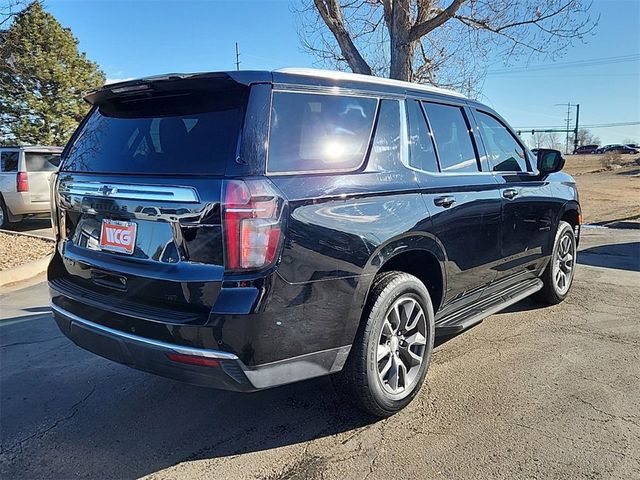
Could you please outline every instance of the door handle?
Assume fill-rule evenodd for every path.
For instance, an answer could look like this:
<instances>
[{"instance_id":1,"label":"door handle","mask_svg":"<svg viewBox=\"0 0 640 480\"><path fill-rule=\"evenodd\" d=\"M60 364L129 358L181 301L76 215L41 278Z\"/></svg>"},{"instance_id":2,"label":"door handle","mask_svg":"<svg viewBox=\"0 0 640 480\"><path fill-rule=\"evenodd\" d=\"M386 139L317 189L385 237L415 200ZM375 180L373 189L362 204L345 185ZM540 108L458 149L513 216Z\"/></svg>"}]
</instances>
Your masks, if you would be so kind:
<instances>
[{"instance_id":1,"label":"door handle","mask_svg":"<svg viewBox=\"0 0 640 480\"><path fill-rule=\"evenodd\" d=\"M515 189L507 189L503 191L503 197L508 199L512 199L516 197L518 195L518 191Z\"/></svg>"},{"instance_id":2,"label":"door handle","mask_svg":"<svg viewBox=\"0 0 640 480\"><path fill-rule=\"evenodd\" d=\"M455 198L451 196L444 196L442 197L438 197L434 199L434 203L436 206L440 206L446 208L448 208L456 202Z\"/></svg>"}]
</instances>

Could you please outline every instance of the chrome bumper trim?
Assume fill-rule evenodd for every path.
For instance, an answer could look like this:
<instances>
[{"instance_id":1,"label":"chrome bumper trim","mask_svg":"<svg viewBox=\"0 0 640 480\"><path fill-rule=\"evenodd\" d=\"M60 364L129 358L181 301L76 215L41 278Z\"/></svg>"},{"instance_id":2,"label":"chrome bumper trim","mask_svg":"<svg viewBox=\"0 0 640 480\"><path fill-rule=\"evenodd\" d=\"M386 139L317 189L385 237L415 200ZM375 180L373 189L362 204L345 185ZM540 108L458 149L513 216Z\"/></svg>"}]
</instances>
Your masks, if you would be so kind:
<instances>
[{"instance_id":1,"label":"chrome bumper trim","mask_svg":"<svg viewBox=\"0 0 640 480\"><path fill-rule=\"evenodd\" d=\"M51 307L54 312L66 318L90 328L100 331L113 336L154 347L174 351L172 352L188 355L219 359L238 361L238 357L234 354L221 351L201 349L176 345L131 334L95 323L78 316L52 303Z\"/></svg>"}]
</instances>

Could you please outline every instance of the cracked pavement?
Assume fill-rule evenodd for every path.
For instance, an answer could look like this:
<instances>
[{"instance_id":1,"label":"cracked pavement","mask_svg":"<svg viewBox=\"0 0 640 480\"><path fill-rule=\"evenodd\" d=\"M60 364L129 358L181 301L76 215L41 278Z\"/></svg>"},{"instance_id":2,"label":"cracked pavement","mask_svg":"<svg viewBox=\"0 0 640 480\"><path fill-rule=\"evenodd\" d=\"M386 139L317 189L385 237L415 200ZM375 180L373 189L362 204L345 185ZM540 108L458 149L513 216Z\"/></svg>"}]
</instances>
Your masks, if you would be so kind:
<instances>
[{"instance_id":1,"label":"cracked pavement","mask_svg":"<svg viewBox=\"0 0 640 480\"><path fill-rule=\"evenodd\" d=\"M438 343L425 384L415 401L401 413L382 421L365 416L334 394L328 378L251 394L222 392L181 384L126 368L79 349L59 333L47 309L48 297L44 282L0 296L0 430L1 434L0 473L1 478L149 478L153 479L256 478L280 479L313 478L640 478L640 244L639 230L586 229L581 242L575 284L569 297L562 305L542 308L527 299L456 337Z\"/></svg>"}]
</instances>

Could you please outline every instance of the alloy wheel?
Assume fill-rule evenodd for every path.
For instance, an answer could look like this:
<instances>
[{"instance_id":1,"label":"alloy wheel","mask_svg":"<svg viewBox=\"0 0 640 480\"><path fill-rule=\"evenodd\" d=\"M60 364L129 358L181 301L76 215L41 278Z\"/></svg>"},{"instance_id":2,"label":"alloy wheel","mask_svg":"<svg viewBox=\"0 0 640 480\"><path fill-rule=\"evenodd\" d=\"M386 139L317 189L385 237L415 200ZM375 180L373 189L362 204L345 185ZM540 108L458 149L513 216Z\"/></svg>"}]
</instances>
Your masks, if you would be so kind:
<instances>
[{"instance_id":1,"label":"alloy wheel","mask_svg":"<svg viewBox=\"0 0 640 480\"><path fill-rule=\"evenodd\" d=\"M554 261L553 272L553 277L558 293L563 294L567 292L571 284L574 270L575 254L575 244L572 239L571 232L565 232L560 238Z\"/></svg>"},{"instance_id":2,"label":"alloy wheel","mask_svg":"<svg viewBox=\"0 0 640 480\"><path fill-rule=\"evenodd\" d=\"M412 388L419 378L419 374L426 349L426 316L421 306L413 297L406 295L396 300L386 315L377 346L377 356L378 378L383 388L386 392L395 396L402 396L411 392Z\"/></svg>"}]
</instances>

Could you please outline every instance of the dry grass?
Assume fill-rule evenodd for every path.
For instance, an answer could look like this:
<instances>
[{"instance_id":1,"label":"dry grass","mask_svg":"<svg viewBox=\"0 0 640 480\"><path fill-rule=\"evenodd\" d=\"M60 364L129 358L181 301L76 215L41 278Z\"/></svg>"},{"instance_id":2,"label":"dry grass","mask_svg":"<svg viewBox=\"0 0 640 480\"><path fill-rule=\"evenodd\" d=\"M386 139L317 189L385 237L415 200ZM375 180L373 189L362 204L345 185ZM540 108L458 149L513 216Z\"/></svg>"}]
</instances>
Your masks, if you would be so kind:
<instances>
[{"instance_id":1,"label":"dry grass","mask_svg":"<svg viewBox=\"0 0 640 480\"><path fill-rule=\"evenodd\" d=\"M602 223L627 220L640 220L640 157L632 155L610 155L568 155L564 171L574 176L578 186L583 213L583 222L588 223Z\"/></svg>"},{"instance_id":2,"label":"dry grass","mask_svg":"<svg viewBox=\"0 0 640 480\"><path fill-rule=\"evenodd\" d=\"M53 253L54 247L54 242L23 235L0 232L0 271L1 271L34 261Z\"/></svg>"}]
</instances>

